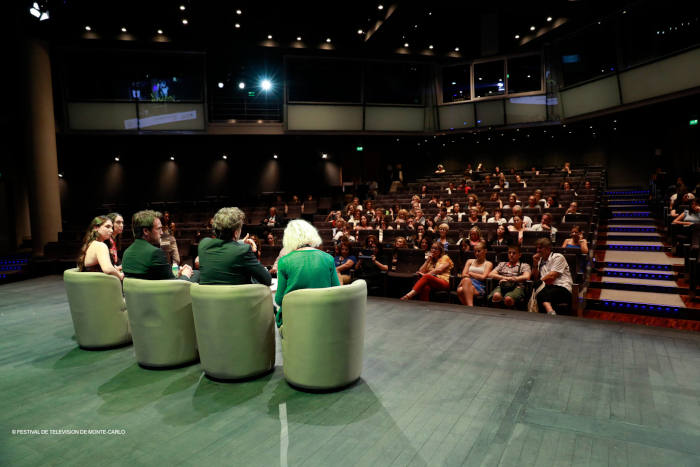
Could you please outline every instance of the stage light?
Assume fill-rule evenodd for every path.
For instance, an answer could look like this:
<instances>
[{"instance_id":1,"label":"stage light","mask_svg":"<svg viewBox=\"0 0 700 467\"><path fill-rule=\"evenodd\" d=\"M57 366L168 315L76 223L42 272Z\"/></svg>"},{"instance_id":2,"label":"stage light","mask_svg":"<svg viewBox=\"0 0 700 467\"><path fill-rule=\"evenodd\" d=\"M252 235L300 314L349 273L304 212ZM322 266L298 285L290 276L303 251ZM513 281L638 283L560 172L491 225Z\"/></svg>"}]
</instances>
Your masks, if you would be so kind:
<instances>
[{"instance_id":1,"label":"stage light","mask_svg":"<svg viewBox=\"0 0 700 467\"><path fill-rule=\"evenodd\" d=\"M62 173L58 173L58 177L61 178L63 178L63 174Z\"/></svg>"},{"instance_id":2,"label":"stage light","mask_svg":"<svg viewBox=\"0 0 700 467\"><path fill-rule=\"evenodd\" d=\"M267 38L269 40L270 40L274 37L272 35L268 35Z\"/></svg>"},{"instance_id":3,"label":"stage light","mask_svg":"<svg viewBox=\"0 0 700 467\"><path fill-rule=\"evenodd\" d=\"M163 33L163 31L164 30L161 29L157 30L157 33L160 35L164 34Z\"/></svg>"},{"instance_id":4,"label":"stage light","mask_svg":"<svg viewBox=\"0 0 700 467\"><path fill-rule=\"evenodd\" d=\"M409 47L409 43L404 43L404 47L407 48Z\"/></svg>"},{"instance_id":5,"label":"stage light","mask_svg":"<svg viewBox=\"0 0 700 467\"><path fill-rule=\"evenodd\" d=\"M241 27L240 23L235 23L234 27L236 28L240 28Z\"/></svg>"},{"instance_id":6,"label":"stage light","mask_svg":"<svg viewBox=\"0 0 700 467\"><path fill-rule=\"evenodd\" d=\"M459 47L457 47L453 50L456 52L459 52L460 48L459 50Z\"/></svg>"},{"instance_id":7,"label":"stage light","mask_svg":"<svg viewBox=\"0 0 700 467\"><path fill-rule=\"evenodd\" d=\"M531 26L530 29L530 31L535 31L536 27L535 29L535 26Z\"/></svg>"},{"instance_id":8,"label":"stage light","mask_svg":"<svg viewBox=\"0 0 700 467\"><path fill-rule=\"evenodd\" d=\"M42 3L41 6L38 2L34 2L32 6L29 10L31 15L39 19L39 21L43 21L49 19L49 13L47 7Z\"/></svg>"},{"instance_id":9,"label":"stage light","mask_svg":"<svg viewBox=\"0 0 700 467\"><path fill-rule=\"evenodd\" d=\"M520 35L515 35L514 38L517 39L515 40L520 39Z\"/></svg>"},{"instance_id":10,"label":"stage light","mask_svg":"<svg viewBox=\"0 0 700 467\"><path fill-rule=\"evenodd\" d=\"M187 8L186 7L185 5L180 5L180 7L179 7L181 11L183 11Z\"/></svg>"},{"instance_id":11,"label":"stage light","mask_svg":"<svg viewBox=\"0 0 700 467\"><path fill-rule=\"evenodd\" d=\"M357 32L357 34L361 35L365 33L364 32L362 29L358 29Z\"/></svg>"},{"instance_id":12,"label":"stage light","mask_svg":"<svg viewBox=\"0 0 700 467\"><path fill-rule=\"evenodd\" d=\"M120 157L119 156L115 156L114 159L117 163L118 162L120 161Z\"/></svg>"},{"instance_id":13,"label":"stage light","mask_svg":"<svg viewBox=\"0 0 700 467\"><path fill-rule=\"evenodd\" d=\"M429 48L431 50L435 49L434 48L434 46L433 45L429 45L428 49Z\"/></svg>"},{"instance_id":14,"label":"stage light","mask_svg":"<svg viewBox=\"0 0 700 467\"><path fill-rule=\"evenodd\" d=\"M225 153L223 156L222 154L222 159L225 160L227 160L227 156Z\"/></svg>"},{"instance_id":15,"label":"stage light","mask_svg":"<svg viewBox=\"0 0 700 467\"><path fill-rule=\"evenodd\" d=\"M224 83L222 82L218 82L218 86L220 89L224 87Z\"/></svg>"},{"instance_id":16,"label":"stage light","mask_svg":"<svg viewBox=\"0 0 700 467\"><path fill-rule=\"evenodd\" d=\"M380 4L377 6L378 10L383 10L384 8L385 7L381 4Z\"/></svg>"},{"instance_id":17,"label":"stage light","mask_svg":"<svg viewBox=\"0 0 700 467\"><path fill-rule=\"evenodd\" d=\"M183 25L188 25L188 21L187 19L183 19L182 22Z\"/></svg>"},{"instance_id":18,"label":"stage light","mask_svg":"<svg viewBox=\"0 0 700 467\"><path fill-rule=\"evenodd\" d=\"M240 89L244 89L245 87L245 83L243 82L239 82L238 84L238 88Z\"/></svg>"},{"instance_id":19,"label":"stage light","mask_svg":"<svg viewBox=\"0 0 700 467\"><path fill-rule=\"evenodd\" d=\"M237 8L236 13L237 15L241 15L242 14L242 10L238 9Z\"/></svg>"},{"instance_id":20,"label":"stage light","mask_svg":"<svg viewBox=\"0 0 700 467\"><path fill-rule=\"evenodd\" d=\"M326 159L328 158L328 154L326 153L322 153L322 159Z\"/></svg>"},{"instance_id":21,"label":"stage light","mask_svg":"<svg viewBox=\"0 0 700 467\"><path fill-rule=\"evenodd\" d=\"M303 40L302 39L302 37L301 36L297 36L296 40L299 41Z\"/></svg>"},{"instance_id":22,"label":"stage light","mask_svg":"<svg viewBox=\"0 0 700 467\"><path fill-rule=\"evenodd\" d=\"M274 159L278 159L278 155L276 154L274 154L273 157Z\"/></svg>"},{"instance_id":23,"label":"stage light","mask_svg":"<svg viewBox=\"0 0 700 467\"><path fill-rule=\"evenodd\" d=\"M85 26L85 30L87 31L91 31L91 27L89 26Z\"/></svg>"},{"instance_id":24,"label":"stage light","mask_svg":"<svg viewBox=\"0 0 700 467\"><path fill-rule=\"evenodd\" d=\"M125 33L127 32L127 29L124 27L122 27L121 30L124 34Z\"/></svg>"},{"instance_id":25,"label":"stage light","mask_svg":"<svg viewBox=\"0 0 700 467\"><path fill-rule=\"evenodd\" d=\"M327 43L331 43L331 38L327 38L326 41Z\"/></svg>"},{"instance_id":26,"label":"stage light","mask_svg":"<svg viewBox=\"0 0 700 467\"><path fill-rule=\"evenodd\" d=\"M261 82L261 87L264 91L268 91L272 88L272 84L270 80L268 79L263 79Z\"/></svg>"},{"instance_id":27,"label":"stage light","mask_svg":"<svg viewBox=\"0 0 700 467\"><path fill-rule=\"evenodd\" d=\"M173 161L175 160L175 157L174 156L170 156L170 160Z\"/></svg>"},{"instance_id":28,"label":"stage light","mask_svg":"<svg viewBox=\"0 0 700 467\"><path fill-rule=\"evenodd\" d=\"M551 22L553 18L550 16L549 15L546 19L547 22Z\"/></svg>"}]
</instances>

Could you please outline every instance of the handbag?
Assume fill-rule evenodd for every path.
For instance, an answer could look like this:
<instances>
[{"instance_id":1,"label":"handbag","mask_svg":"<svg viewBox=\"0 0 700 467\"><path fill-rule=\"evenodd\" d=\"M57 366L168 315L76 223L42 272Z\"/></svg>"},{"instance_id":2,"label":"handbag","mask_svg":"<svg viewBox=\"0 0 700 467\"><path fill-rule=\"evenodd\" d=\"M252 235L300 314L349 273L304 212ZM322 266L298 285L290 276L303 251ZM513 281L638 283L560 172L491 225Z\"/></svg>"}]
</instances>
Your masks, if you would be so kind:
<instances>
[{"instance_id":1,"label":"handbag","mask_svg":"<svg viewBox=\"0 0 700 467\"><path fill-rule=\"evenodd\" d=\"M532 293L528 303L528 307L527 308L528 312L538 313L539 311L538 305L536 297L539 292L544 288L545 284L546 283L542 282L541 283Z\"/></svg>"},{"instance_id":2,"label":"handbag","mask_svg":"<svg viewBox=\"0 0 700 467\"><path fill-rule=\"evenodd\" d=\"M499 284L500 290L502 295L504 295L514 290L518 285L518 283L514 281L501 281ZM522 266L522 262L519 262L519 267L517 275L520 276Z\"/></svg>"}]
</instances>

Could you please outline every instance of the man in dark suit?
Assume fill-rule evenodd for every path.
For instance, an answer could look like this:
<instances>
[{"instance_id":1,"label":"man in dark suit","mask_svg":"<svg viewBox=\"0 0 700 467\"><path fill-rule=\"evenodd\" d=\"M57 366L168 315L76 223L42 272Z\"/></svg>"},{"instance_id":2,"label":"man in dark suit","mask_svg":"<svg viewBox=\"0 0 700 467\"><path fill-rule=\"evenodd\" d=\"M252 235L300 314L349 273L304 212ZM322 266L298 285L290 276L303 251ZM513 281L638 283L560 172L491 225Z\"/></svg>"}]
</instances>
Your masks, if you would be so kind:
<instances>
[{"instance_id":1,"label":"man in dark suit","mask_svg":"<svg viewBox=\"0 0 700 467\"><path fill-rule=\"evenodd\" d=\"M122 263L123 272L126 277L153 280L176 279L174 275L165 253L160 247L160 240L162 232L161 213L150 210L144 210L134 214L132 218L132 227L135 238L134 242L124 253ZM185 265L178 271L178 278L194 281L193 272L190 266Z\"/></svg>"},{"instance_id":2,"label":"man in dark suit","mask_svg":"<svg viewBox=\"0 0 700 467\"><path fill-rule=\"evenodd\" d=\"M255 282L270 286L271 282L271 276L267 269L259 262L256 253L256 245L248 236L240 242L238 240L241 234L244 218L244 214L239 208L221 208L213 217L213 228L217 238L206 238L201 241L198 248L201 284L224 284L233 285L248 284Z\"/></svg>"},{"instance_id":3,"label":"man in dark suit","mask_svg":"<svg viewBox=\"0 0 700 467\"><path fill-rule=\"evenodd\" d=\"M281 216L277 212L277 210L275 206L269 208L269 215L260 223L263 225L270 228L278 228L283 226L283 220Z\"/></svg>"}]
</instances>

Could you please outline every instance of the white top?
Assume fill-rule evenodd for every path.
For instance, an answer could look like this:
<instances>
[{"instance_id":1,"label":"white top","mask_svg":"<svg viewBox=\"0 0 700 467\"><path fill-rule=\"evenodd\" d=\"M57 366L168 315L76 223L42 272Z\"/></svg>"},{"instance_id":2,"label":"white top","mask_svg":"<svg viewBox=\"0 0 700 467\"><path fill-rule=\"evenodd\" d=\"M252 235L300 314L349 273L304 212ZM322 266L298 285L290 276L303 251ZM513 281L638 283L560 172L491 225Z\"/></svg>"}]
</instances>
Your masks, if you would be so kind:
<instances>
[{"instance_id":1,"label":"white top","mask_svg":"<svg viewBox=\"0 0 700 467\"><path fill-rule=\"evenodd\" d=\"M536 224L532 226L529 230L534 231L547 231L543 227L541 223L540 224ZM557 229L555 227L551 226L551 231L550 236L552 241L555 241Z\"/></svg>"},{"instance_id":2,"label":"white top","mask_svg":"<svg viewBox=\"0 0 700 467\"><path fill-rule=\"evenodd\" d=\"M564 256L558 253L551 253L547 259L540 260L539 269L540 279L552 271L560 273L553 283L553 285L564 287L570 292L572 292L573 281L569 266Z\"/></svg>"},{"instance_id":3,"label":"white top","mask_svg":"<svg viewBox=\"0 0 700 467\"><path fill-rule=\"evenodd\" d=\"M528 216L521 216L522 221L525 228L528 229L532 226L532 219ZM508 221L508 223L513 224L514 222L512 216Z\"/></svg>"}]
</instances>

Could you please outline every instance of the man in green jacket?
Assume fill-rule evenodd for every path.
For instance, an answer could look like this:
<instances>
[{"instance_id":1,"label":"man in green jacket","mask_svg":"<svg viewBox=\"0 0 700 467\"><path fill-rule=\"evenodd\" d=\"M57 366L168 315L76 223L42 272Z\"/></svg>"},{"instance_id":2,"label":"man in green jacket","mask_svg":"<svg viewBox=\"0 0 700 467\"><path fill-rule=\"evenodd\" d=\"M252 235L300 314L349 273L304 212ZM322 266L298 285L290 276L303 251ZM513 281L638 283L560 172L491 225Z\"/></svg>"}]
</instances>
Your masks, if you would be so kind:
<instances>
[{"instance_id":1,"label":"man in green jacket","mask_svg":"<svg viewBox=\"0 0 700 467\"><path fill-rule=\"evenodd\" d=\"M134 242L124 253L122 263L122 270L126 277L151 280L175 279L172 270L165 253L160 247L160 239L162 232L161 213L153 210L143 210L134 214L132 218L132 227L135 238ZM178 272L178 278L190 281L196 281L196 276L189 265L184 265Z\"/></svg>"}]
</instances>

